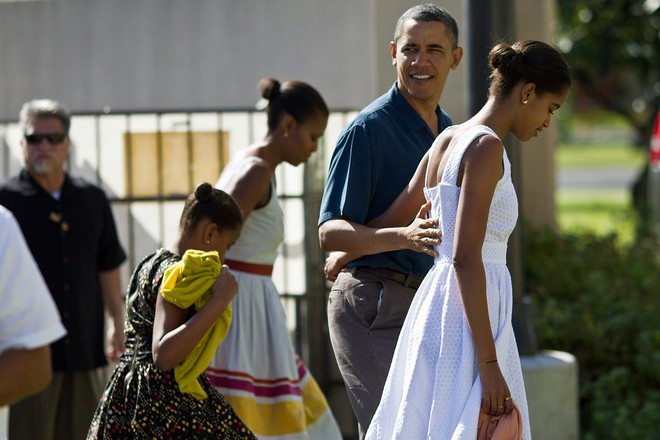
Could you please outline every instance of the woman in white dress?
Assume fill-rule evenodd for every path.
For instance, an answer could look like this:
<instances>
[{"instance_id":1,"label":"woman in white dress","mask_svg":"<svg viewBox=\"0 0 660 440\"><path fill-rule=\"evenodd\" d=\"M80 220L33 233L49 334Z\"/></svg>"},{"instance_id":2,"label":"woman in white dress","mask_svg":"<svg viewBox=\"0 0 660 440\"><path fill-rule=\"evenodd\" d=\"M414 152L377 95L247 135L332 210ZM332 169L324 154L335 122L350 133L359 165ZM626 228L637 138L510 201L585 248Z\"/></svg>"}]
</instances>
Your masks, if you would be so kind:
<instances>
[{"instance_id":1,"label":"woman in white dress","mask_svg":"<svg viewBox=\"0 0 660 440\"><path fill-rule=\"evenodd\" d=\"M421 203L430 203L430 216L438 219L443 234L442 243L435 246L435 262L417 292L402 329L379 406L367 432L366 439L476 439L480 407L491 417L511 413L515 402L522 416L523 439L530 439L530 428L521 367L512 325L512 285L506 262L507 240L517 221L518 204L511 177L509 160L501 140L509 133L525 142L549 126L552 114L565 102L571 82L566 63L554 48L539 41L521 41L510 46L502 43L494 47L489 54L489 63L492 70L488 102L476 115L464 123L447 129L437 138L408 186L386 213L373 221L372 226L382 227L408 223Z\"/></svg>"},{"instance_id":2,"label":"woman in white dress","mask_svg":"<svg viewBox=\"0 0 660 440\"><path fill-rule=\"evenodd\" d=\"M275 169L283 161L295 166L307 161L318 146L318 142L325 130L329 112L324 100L314 88L302 82L290 81L282 83L272 78L264 78L259 85L261 95L268 103L266 108L268 131L264 139L244 150L225 167L216 186L232 195L240 206L245 222L239 239L227 253L225 263L230 267L238 282L239 292L233 303L233 319L229 332L207 370L207 375L215 387L222 393L238 415L260 439L341 439L340 431L321 389L295 352L291 341L279 295L271 278L273 264L277 256L277 250L284 237L284 218L275 187Z\"/></svg>"}]
</instances>

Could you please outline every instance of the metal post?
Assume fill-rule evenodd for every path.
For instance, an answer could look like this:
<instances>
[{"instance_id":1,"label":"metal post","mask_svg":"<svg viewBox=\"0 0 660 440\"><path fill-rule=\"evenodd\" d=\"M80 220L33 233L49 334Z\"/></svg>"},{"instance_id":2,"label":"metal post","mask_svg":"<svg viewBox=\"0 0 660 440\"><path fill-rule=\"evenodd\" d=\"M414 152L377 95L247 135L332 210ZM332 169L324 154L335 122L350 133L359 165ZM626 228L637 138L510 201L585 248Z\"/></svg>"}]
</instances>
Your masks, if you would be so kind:
<instances>
[{"instance_id":1,"label":"metal post","mask_svg":"<svg viewBox=\"0 0 660 440\"><path fill-rule=\"evenodd\" d=\"M466 55L468 63L468 80L469 85L468 89L469 109L470 115L476 114L486 102L488 97L488 78L489 72L487 60L488 54L493 43L492 35L493 35L492 11L491 0L467 0L467 14L468 22Z\"/></svg>"},{"instance_id":2,"label":"metal post","mask_svg":"<svg viewBox=\"0 0 660 440\"><path fill-rule=\"evenodd\" d=\"M488 54L495 41L510 36L514 27L512 21L512 5L510 0L467 0L467 9L468 24L466 56L468 61L469 81L468 92L470 115L479 111L487 99L489 70L488 65ZM509 249L507 263L512 279L514 302L513 325L520 355L532 355L539 351L530 312L529 298L524 295L524 279L522 266L523 220L521 209L518 223L509 240ZM520 171L520 143L509 135L504 141L512 166L512 178L520 195L523 182Z\"/></svg>"},{"instance_id":3,"label":"metal post","mask_svg":"<svg viewBox=\"0 0 660 440\"><path fill-rule=\"evenodd\" d=\"M329 337L327 328L326 307L325 299L327 288L323 271L325 261L324 254L318 241L317 227L318 217L323 191L323 173L324 169L323 154L320 152L315 155L305 164L304 173L304 182L302 198L304 204L305 242L306 280L307 288L305 299L306 312L304 326L307 345L307 357L306 362L322 389L327 389L330 379L330 373L328 363L331 352L329 348Z\"/></svg>"}]
</instances>

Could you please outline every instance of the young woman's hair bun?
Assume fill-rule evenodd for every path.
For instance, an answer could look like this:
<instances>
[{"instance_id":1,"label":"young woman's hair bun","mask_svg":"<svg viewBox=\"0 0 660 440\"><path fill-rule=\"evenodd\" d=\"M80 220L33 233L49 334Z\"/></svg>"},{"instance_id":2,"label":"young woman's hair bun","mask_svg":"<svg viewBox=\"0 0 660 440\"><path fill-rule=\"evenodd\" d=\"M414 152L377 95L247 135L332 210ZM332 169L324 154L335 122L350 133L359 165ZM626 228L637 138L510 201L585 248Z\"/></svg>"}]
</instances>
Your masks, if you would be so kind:
<instances>
[{"instance_id":1,"label":"young woman's hair bun","mask_svg":"<svg viewBox=\"0 0 660 440\"><path fill-rule=\"evenodd\" d=\"M518 77L523 70L524 56L522 52L512 47L505 43L500 43L492 49L489 55L489 65L494 70L498 70L500 74L506 77Z\"/></svg>"},{"instance_id":2,"label":"young woman's hair bun","mask_svg":"<svg viewBox=\"0 0 660 440\"><path fill-rule=\"evenodd\" d=\"M281 90L281 86L280 82L276 79L271 77L267 77L262 79L259 83L258 87L261 95L263 99L270 101L275 98L279 95Z\"/></svg>"},{"instance_id":3,"label":"young woman's hair bun","mask_svg":"<svg viewBox=\"0 0 660 440\"><path fill-rule=\"evenodd\" d=\"M196 188L194 193L196 198L199 203L204 203L211 200L213 192L213 186L206 182L199 184Z\"/></svg>"}]
</instances>

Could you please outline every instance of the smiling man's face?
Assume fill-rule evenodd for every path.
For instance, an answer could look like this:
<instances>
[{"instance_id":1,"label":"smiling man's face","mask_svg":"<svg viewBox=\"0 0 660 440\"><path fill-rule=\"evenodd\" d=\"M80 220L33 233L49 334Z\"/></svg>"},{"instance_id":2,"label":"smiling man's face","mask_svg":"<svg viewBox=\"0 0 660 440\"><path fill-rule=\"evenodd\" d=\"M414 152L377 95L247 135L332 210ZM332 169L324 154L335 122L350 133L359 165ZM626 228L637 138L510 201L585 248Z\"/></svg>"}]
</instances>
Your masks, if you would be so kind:
<instances>
[{"instance_id":1,"label":"smiling man's face","mask_svg":"<svg viewBox=\"0 0 660 440\"><path fill-rule=\"evenodd\" d=\"M402 26L400 36L397 41L391 43L391 55L397 70L398 86L399 90L415 108L419 105L435 107L439 101L450 70L455 69L460 62L462 50L455 46L455 42L449 30L442 22L421 22L410 18Z\"/></svg>"}]
</instances>

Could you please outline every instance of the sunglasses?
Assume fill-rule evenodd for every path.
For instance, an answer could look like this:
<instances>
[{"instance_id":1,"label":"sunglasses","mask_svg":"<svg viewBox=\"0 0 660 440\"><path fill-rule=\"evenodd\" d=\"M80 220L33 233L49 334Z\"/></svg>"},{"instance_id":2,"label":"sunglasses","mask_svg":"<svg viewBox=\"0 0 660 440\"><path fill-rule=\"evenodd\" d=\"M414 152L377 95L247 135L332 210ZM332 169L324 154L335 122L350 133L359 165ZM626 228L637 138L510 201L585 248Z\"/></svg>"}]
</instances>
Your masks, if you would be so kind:
<instances>
[{"instance_id":1,"label":"sunglasses","mask_svg":"<svg viewBox=\"0 0 660 440\"><path fill-rule=\"evenodd\" d=\"M45 139L51 144L58 144L63 142L67 138L67 134L63 133L54 133L44 134L35 133L31 134L25 134L24 137L28 144L39 144Z\"/></svg>"}]
</instances>

